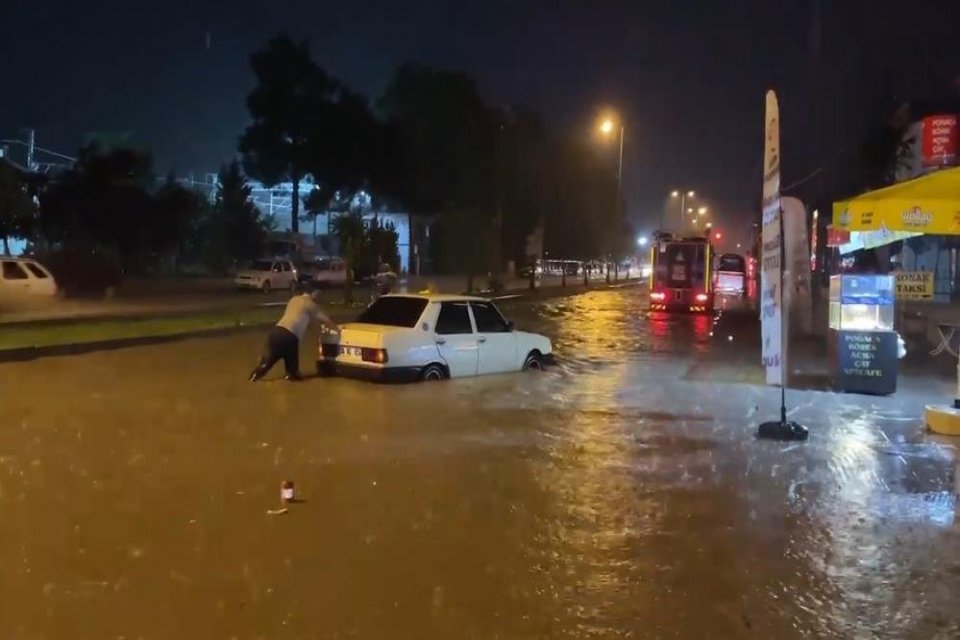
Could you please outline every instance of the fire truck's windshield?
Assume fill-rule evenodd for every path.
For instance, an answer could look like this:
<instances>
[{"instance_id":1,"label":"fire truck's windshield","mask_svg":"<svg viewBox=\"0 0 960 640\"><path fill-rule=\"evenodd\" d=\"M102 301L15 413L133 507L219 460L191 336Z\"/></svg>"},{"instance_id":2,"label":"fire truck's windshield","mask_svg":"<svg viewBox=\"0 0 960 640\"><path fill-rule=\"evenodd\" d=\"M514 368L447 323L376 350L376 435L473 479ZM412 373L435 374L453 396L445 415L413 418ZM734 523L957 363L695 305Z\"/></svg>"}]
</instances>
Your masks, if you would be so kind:
<instances>
[{"instance_id":1,"label":"fire truck's windshield","mask_svg":"<svg viewBox=\"0 0 960 640\"><path fill-rule=\"evenodd\" d=\"M704 280L705 262L705 244L693 243L666 243L657 257L654 277L658 285L673 288L688 288L702 286Z\"/></svg>"}]
</instances>

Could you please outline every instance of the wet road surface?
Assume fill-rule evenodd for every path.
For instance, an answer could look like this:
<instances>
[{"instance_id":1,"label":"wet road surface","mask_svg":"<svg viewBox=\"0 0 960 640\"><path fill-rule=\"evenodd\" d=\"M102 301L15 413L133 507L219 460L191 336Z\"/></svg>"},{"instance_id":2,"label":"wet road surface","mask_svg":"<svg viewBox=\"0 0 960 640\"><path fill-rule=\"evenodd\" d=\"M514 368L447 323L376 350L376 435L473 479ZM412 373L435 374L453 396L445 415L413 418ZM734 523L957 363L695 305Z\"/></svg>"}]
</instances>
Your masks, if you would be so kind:
<instances>
[{"instance_id":1,"label":"wet road surface","mask_svg":"<svg viewBox=\"0 0 960 640\"><path fill-rule=\"evenodd\" d=\"M960 633L960 530L954 519L954 448L922 435L922 404L942 398L940 388L877 399L810 392L791 393L792 416L811 427L810 443L783 445L753 440L756 422L776 416L778 392L750 384L758 358L755 332L745 318L647 317L639 290L625 289L504 307L519 326L551 335L562 364L545 374L503 376L390 388L343 380L244 383L259 351L261 335L246 335L0 366L5 383L0 449L0 638L956 638ZM302 502L273 517L283 479L293 479Z\"/></svg>"}]
</instances>

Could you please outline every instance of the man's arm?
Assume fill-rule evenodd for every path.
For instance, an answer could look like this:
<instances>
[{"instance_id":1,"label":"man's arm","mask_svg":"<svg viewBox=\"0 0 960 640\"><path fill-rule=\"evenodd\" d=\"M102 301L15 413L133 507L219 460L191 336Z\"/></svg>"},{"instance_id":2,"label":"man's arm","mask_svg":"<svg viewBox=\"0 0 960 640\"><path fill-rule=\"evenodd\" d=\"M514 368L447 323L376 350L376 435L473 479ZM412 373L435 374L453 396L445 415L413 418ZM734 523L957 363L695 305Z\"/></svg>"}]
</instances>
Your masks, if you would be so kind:
<instances>
[{"instance_id":1,"label":"man's arm","mask_svg":"<svg viewBox=\"0 0 960 640\"><path fill-rule=\"evenodd\" d=\"M332 320L318 305L314 304L312 310L312 315L314 320L324 326L332 330L338 330L338 326Z\"/></svg>"}]
</instances>

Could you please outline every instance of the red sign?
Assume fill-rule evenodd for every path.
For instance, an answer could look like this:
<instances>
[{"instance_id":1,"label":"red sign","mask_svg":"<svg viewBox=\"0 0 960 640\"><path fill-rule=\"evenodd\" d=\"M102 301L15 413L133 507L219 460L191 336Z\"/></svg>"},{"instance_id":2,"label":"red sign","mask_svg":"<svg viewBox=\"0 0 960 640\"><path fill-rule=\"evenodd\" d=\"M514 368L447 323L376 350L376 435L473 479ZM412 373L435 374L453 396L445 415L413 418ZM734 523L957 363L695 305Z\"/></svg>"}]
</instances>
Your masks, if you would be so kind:
<instances>
[{"instance_id":1,"label":"red sign","mask_svg":"<svg viewBox=\"0 0 960 640\"><path fill-rule=\"evenodd\" d=\"M832 224L827 226L827 246L832 247L838 247L847 243L850 241L850 232L847 230L834 227Z\"/></svg>"},{"instance_id":2,"label":"red sign","mask_svg":"<svg viewBox=\"0 0 960 640\"><path fill-rule=\"evenodd\" d=\"M953 166L957 164L957 153L960 146L960 120L957 115L938 115L924 118L921 151L923 167L929 167Z\"/></svg>"}]
</instances>

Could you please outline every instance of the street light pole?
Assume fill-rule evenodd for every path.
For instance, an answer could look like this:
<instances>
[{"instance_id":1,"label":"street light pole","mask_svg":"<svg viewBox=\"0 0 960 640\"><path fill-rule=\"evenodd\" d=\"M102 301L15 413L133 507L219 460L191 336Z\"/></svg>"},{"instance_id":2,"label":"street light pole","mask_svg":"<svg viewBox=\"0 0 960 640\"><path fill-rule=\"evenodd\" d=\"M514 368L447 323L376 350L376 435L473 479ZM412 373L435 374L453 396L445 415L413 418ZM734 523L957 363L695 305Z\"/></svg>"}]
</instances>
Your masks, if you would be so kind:
<instances>
[{"instance_id":1,"label":"street light pole","mask_svg":"<svg viewBox=\"0 0 960 640\"><path fill-rule=\"evenodd\" d=\"M687 198L694 198L696 193L692 190L673 190L670 195L674 198L679 198L680 208L680 221L679 219L680 226L678 230L679 232L683 232L683 226L685 221L684 214L686 210L686 202ZM661 216L661 228L662 226L662 214Z\"/></svg>"},{"instance_id":2,"label":"street light pole","mask_svg":"<svg viewBox=\"0 0 960 640\"><path fill-rule=\"evenodd\" d=\"M620 207L622 176L623 151L624 145L624 125L621 123L620 130L618 164L617 200L618 214Z\"/></svg>"},{"instance_id":3,"label":"street light pole","mask_svg":"<svg viewBox=\"0 0 960 640\"><path fill-rule=\"evenodd\" d=\"M617 185L616 203L617 223L619 226L623 217L621 204L622 172L624 137L624 124L621 122L619 133L619 143ZM615 281L619 281L619 258L614 255L615 263ZM609 284L609 266L608 264L607 275L607 280Z\"/></svg>"}]
</instances>

